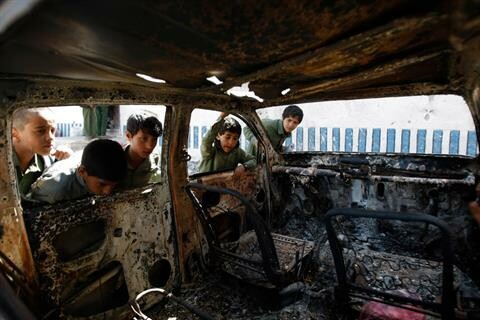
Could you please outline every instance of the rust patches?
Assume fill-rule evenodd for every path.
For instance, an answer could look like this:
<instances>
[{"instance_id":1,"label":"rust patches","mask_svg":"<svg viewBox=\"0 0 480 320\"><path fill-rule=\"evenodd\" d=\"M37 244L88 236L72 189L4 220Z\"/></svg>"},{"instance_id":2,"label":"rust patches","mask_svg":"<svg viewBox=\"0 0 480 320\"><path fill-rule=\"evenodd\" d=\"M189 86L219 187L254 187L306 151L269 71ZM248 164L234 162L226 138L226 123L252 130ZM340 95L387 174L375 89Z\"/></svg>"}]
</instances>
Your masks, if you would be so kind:
<instances>
[{"instance_id":1,"label":"rust patches","mask_svg":"<svg viewBox=\"0 0 480 320\"><path fill-rule=\"evenodd\" d=\"M178 256L179 270L183 281L188 281L188 271L190 270L189 261L197 261L196 257L201 256L201 231L199 227L199 222L195 214L193 206L184 189L187 179L187 169L183 150L188 143L188 126L182 125L190 123L190 113L186 112L182 112L178 109L174 109L172 115L177 121L173 122L171 127L164 129L169 132L170 140L168 154L170 155L167 161L167 168L169 186L172 202L172 208L175 213L175 233L178 246Z\"/></svg>"},{"instance_id":2,"label":"rust patches","mask_svg":"<svg viewBox=\"0 0 480 320\"><path fill-rule=\"evenodd\" d=\"M120 262L123 267L123 273L130 297L151 286L149 279L149 271L156 262L163 259L168 261L172 267L176 265L174 243L168 239L173 226L171 215L157 214L164 211L169 202L169 197L164 184L157 184L148 187L127 191L105 198L89 198L75 201L68 204L60 204L29 209L27 215L27 224L32 238L35 261L40 275L42 292L50 304L57 305L80 294L78 287L84 282L93 281L96 271L113 262ZM62 261L56 244L59 234L62 239L67 239L70 233L72 237L82 229L77 227L95 224L101 227L95 221L104 221L104 238L95 250L91 250L92 245L84 241L89 247L72 256L67 262ZM166 287L172 287L177 271L176 267L172 269L171 275L166 282ZM86 237L95 235L82 234L77 237ZM69 248L61 243L63 252Z\"/></svg>"},{"instance_id":3,"label":"rust patches","mask_svg":"<svg viewBox=\"0 0 480 320\"><path fill-rule=\"evenodd\" d=\"M303 83L320 79L326 79L345 74L349 71L367 67L375 61L385 61L389 56L397 57L416 48L422 48L426 47L438 49L438 44L443 42L443 48L448 45L446 40L447 28L447 15L431 15L426 17L401 19L374 30L359 34L329 46L319 48L313 51L287 59L251 74L236 78L234 82L228 82L223 84L224 89L243 82L250 81L253 88L261 83L268 88L273 86L277 88L277 96L281 95L280 91L298 82ZM272 94L258 92L260 96L272 97Z\"/></svg>"},{"instance_id":4,"label":"rust patches","mask_svg":"<svg viewBox=\"0 0 480 320\"><path fill-rule=\"evenodd\" d=\"M292 87L292 91L297 98L327 91L336 91L348 89L353 89L375 83L381 84L391 77L390 83L400 82L407 84L413 79L424 80L420 77L426 76L430 79L437 80L442 83L447 81L441 78L444 76L438 62L443 56L442 52L419 57L418 56L410 57L378 66L372 69L354 74L344 77L330 80L320 81L320 82L299 87ZM425 73L420 72L416 77L413 74L430 63L431 68L426 68L431 72Z\"/></svg>"}]
</instances>

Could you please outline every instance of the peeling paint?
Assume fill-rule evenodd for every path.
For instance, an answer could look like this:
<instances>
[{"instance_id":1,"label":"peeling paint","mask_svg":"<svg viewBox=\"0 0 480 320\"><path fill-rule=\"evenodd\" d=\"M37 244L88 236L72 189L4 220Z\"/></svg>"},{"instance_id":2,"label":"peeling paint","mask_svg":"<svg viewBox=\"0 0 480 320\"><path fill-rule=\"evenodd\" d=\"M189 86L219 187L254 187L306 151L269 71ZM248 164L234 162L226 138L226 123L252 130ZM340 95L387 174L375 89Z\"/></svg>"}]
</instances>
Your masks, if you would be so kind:
<instances>
[{"instance_id":1,"label":"peeling paint","mask_svg":"<svg viewBox=\"0 0 480 320\"><path fill-rule=\"evenodd\" d=\"M322 219L330 208L363 208L373 210L389 210L399 213L417 211L436 216L464 232L468 201L474 196L473 187L480 174L478 161L461 157L358 154L352 155L305 153L279 155L273 150L254 112L259 107L324 100L441 93L458 93L468 101L478 129L480 121L479 66L478 5L471 1L399 1L355 3L351 1L295 2L222 3L204 2L179 4L118 1L113 6L88 2L48 2L32 9L32 13L0 36L0 250L16 265L32 296L45 298L45 305L38 314L53 318L125 319L132 317L126 301L151 286L163 283L171 292L189 280L180 293L192 304L200 304L229 318L261 319L334 318L339 310L335 310L333 266ZM165 130L162 182L149 187L151 192L128 191L105 198L92 198L50 206L22 206L16 187L11 151L10 116L16 108L61 105L92 105L96 104L164 104L169 108ZM315 263L307 280L294 288L304 288L305 298L297 304L275 311L268 310L243 283L229 284L209 262L209 249L197 217L184 189L189 180L235 189L248 198L264 218L282 234L314 242ZM188 178L183 150L188 143L188 125L192 108L214 109L240 113L254 127L260 142L259 165L255 172L240 179L227 172ZM87 304L84 299L104 288L112 289L122 297L122 306L111 303L105 312L98 304ZM264 99L263 103L224 95L228 89L248 82L254 92ZM238 211L238 200L222 195L218 208L218 215L227 210ZM78 251L58 244L75 240L74 234L85 232L90 241L78 241ZM137 78L138 73L156 75L167 83L159 85ZM353 225L361 235L378 232L374 224ZM293 288L282 288L263 295L280 297ZM214 73L225 82L211 85L205 79ZM249 243L244 249L252 256L258 256L258 247ZM429 244L433 248L436 240L430 233ZM149 306L156 302L153 298L145 302ZM288 94L282 95L284 88L292 89ZM108 14L109 24L102 23Z\"/></svg>"},{"instance_id":2,"label":"peeling paint","mask_svg":"<svg viewBox=\"0 0 480 320\"><path fill-rule=\"evenodd\" d=\"M159 214L165 210L166 198L164 185L158 184L153 187L151 192L143 193L138 190L126 191L111 197L78 200L69 205L62 204L49 206L32 208L25 212L25 216L30 233L33 251L41 281L41 290L47 295L52 306L63 304L77 294L77 286L86 281L98 271L111 262L117 261L123 265L123 274L129 294L133 296L151 286L148 279L149 270L155 262L164 259L170 262L171 268L175 271L174 244L169 238L172 227L172 220L169 215ZM98 221L100 218L106 221L105 233L106 237L98 249L93 252L85 254L65 263L60 260L53 241L57 235L67 232L74 227L90 222ZM166 287L174 286L175 272L173 270ZM77 235L83 237L91 237L92 234ZM125 230L119 237L117 230ZM124 308L123 313L128 315L128 308ZM83 277L79 278L80 273Z\"/></svg>"}]
</instances>

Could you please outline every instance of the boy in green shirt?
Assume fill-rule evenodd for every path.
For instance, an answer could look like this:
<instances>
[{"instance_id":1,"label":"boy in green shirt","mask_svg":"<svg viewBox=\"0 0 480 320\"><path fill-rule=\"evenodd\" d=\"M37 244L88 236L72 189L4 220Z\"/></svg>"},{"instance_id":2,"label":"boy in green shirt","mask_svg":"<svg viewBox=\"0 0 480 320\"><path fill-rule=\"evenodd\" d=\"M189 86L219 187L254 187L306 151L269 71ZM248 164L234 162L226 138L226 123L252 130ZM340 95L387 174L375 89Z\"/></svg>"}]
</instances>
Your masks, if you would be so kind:
<instances>
[{"instance_id":1,"label":"boy in green shirt","mask_svg":"<svg viewBox=\"0 0 480 320\"><path fill-rule=\"evenodd\" d=\"M256 162L253 156L247 153L239 147L239 140L242 128L236 120L230 117L225 118L227 114L222 112L217 122L213 124L202 140L201 149L201 153L202 159L199 166L199 173L233 169L235 174L241 174L247 169L252 169L256 166Z\"/></svg>"},{"instance_id":2,"label":"boy in green shirt","mask_svg":"<svg viewBox=\"0 0 480 320\"><path fill-rule=\"evenodd\" d=\"M282 152L285 139L291 136L292 131L296 129L303 119L303 112L297 105L291 105L284 109L282 115L282 119L278 119L274 120L270 119L263 119L262 122L271 141L274 148L277 152ZM256 156L258 147L258 142L251 130L247 127L245 130L245 137L250 142L247 148L247 152L255 156Z\"/></svg>"},{"instance_id":3,"label":"boy in green shirt","mask_svg":"<svg viewBox=\"0 0 480 320\"><path fill-rule=\"evenodd\" d=\"M55 163L46 170L42 175L32 186L32 190L29 195L31 199L47 202L53 204L61 201L78 199L90 195L108 195L112 193L115 187L123 178L125 174L127 165L124 150L118 142L106 139L100 139L92 141L84 148L81 159L80 165L69 159Z\"/></svg>"},{"instance_id":4,"label":"boy in green shirt","mask_svg":"<svg viewBox=\"0 0 480 320\"><path fill-rule=\"evenodd\" d=\"M31 109L22 109L18 110L13 114L12 125L13 161L15 167L18 187L21 196L26 195L30 190L31 186L43 172L46 168L50 166L54 161L68 158L72 153L71 149L64 147L60 147L54 150L55 125L53 112L46 108L33 108Z\"/></svg>"},{"instance_id":5,"label":"boy in green shirt","mask_svg":"<svg viewBox=\"0 0 480 320\"><path fill-rule=\"evenodd\" d=\"M127 121L126 137L129 143L125 148L125 152L128 165L126 175L121 183L121 187L126 188L131 188L143 186L149 183L158 182L160 178L160 155L153 152L157 144L159 138L162 134L162 123L154 116L146 117L140 114L134 114L129 117Z\"/></svg>"}]
</instances>

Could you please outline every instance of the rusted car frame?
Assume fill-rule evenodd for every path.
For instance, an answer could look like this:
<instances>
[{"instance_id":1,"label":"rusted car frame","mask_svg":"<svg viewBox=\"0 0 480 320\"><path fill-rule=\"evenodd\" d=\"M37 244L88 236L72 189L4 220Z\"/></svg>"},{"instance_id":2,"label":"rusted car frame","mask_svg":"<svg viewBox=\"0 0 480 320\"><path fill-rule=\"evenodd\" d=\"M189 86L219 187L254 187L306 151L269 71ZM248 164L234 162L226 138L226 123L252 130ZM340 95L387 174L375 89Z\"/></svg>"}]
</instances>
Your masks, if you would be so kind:
<instances>
[{"instance_id":1,"label":"rusted car frame","mask_svg":"<svg viewBox=\"0 0 480 320\"><path fill-rule=\"evenodd\" d=\"M170 290L179 290L183 284L193 282L208 269L208 246L194 206L184 188L192 181L234 189L245 195L261 210L270 226L281 227L288 218L299 217L305 221L323 216L330 208L366 206L372 209L400 212L417 211L454 219L465 216L466 204L474 195L474 184L478 182L479 168L477 158L417 155L348 154L304 152L281 154L274 151L256 110L264 107L322 101L415 95L456 94L464 98L470 109L479 137L480 117L479 64L480 40L480 7L477 1L395 1L383 2L327 1L271 3L267 1L225 4L186 2L182 4L120 1L94 2L27 1L27 7L21 8L6 0L0 7L0 34L0 251L0 264L28 306L38 315L46 317L127 319L132 316L127 302L150 286L163 286ZM66 204L31 208L23 207L17 189L12 159L11 122L13 112L19 108L102 104L149 104L166 106L161 182L101 199L89 198ZM260 141L259 164L249 179L237 182L230 173L217 173L188 177L188 123L195 108L229 112L243 119ZM102 286L99 282L110 283L107 287L123 297L122 303L107 302L108 309L92 302ZM228 89L247 83L263 102L226 95ZM96 234L95 238L76 249L62 245L74 232ZM143 81L137 73L145 73L167 80L164 85ZM204 79L218 75L224 83L214 86ZM318 252L326 247L315 233ZM462 229L464 220L450 224ZM284 96L280 93L287 88L292 92Z\"/></svg>"}]
</instances>

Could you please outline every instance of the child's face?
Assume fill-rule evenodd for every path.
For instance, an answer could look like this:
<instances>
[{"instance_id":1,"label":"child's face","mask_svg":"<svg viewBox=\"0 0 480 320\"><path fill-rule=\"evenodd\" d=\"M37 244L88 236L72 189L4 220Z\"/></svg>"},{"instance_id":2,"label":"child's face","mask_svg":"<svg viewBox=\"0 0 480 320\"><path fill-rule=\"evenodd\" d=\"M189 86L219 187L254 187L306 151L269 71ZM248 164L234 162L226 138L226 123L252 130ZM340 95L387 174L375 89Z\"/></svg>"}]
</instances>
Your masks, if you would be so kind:
<instances>
[{"instance_id":1,"label":"child's face","mask_svg":"<svg viewBox=\"0 0 480 320\"><path fill-rule=\"evenodd\" d=\"M143 131L144 130L139 130L135 135L129 134L128 130L126 135L128 140L130 144L130 151L134 153L139 157L144 159L149 157L149 156L153 151L157 144L158 138L155 137L148 133Z\"/></svg>"},{"instance_id":2,"label":"child's face","mask_svg":"<svg viewBox=\"0 0 480 320\"><path fill-rule=\"evenodd\" d=\"M52 152L55 133L55 124L53 119L48 119L44 116L38 113L30 117L28 122L24 125L23 129L13 128L12 132L16 148L19 147L41 155L48 155Z\"/></svg>"},{"instance_id":3,"label":"child's face","mask_svg":"<svg viewBox=\"0 0 480 320\"><path fill-rule=\"evenodd\" d=\"M287 133L291 133L294 129L295 131L296 127L300 124L300 121L298 117L292 117L290 116L283 119L283 125L284 131Z\"/></svg>"},{"instance_id":4,"label":"child's face","mask_svg":"<svg viewBox=\"0 0 480 320\"><path fill-rule=\"evenodd\" d=\"M225 131L223 134L219 134L218 133L217 138L220 142L221 147L222 149L225 153L229 153L233 150L235 149L239 140L239 135L240 134L228 131Z\"/></svg>"},{"instance_id":5,"label":"child's face","mask_svg":"<svg viewBox=\"0 0 480 320\"><path fill-rule=\"evenodd\" d=\"M83 179L86 185L89 192L93 194L102 196L109 195L112 193L118 182L108 181L110 180L105 180L95 176L89 175L84 166L80 166L78 169L79 174Z\"/></svg>"}]
</instances>

